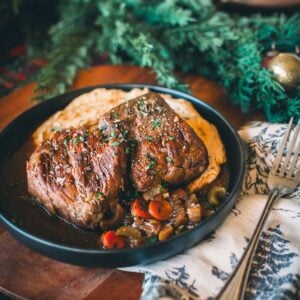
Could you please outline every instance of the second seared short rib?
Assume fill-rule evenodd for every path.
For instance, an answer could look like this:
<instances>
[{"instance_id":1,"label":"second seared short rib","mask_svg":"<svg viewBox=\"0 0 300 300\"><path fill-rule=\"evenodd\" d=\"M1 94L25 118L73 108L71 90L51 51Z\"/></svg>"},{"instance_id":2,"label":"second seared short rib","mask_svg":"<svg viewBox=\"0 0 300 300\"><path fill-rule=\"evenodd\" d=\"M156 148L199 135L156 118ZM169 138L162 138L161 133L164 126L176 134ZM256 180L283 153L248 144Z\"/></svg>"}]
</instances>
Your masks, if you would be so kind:
<instances>
[{"instance_id":1,"label":"second seared short rib","mask_svg":"<svg viewBox=\"0 0 300 300\"><path fill-rule=\"evenodd\" d=\"M164 182L173 185L178 185L189 181L197 177L203 173L207 167L208 161L207 151L205 146L189 125L174 112L159 94L149 93L134 99L126 102L113 109L100 119L99 127L103 134L107 136L114 134L125 133L129 144L126 149L131 155L131 177L134 187L140 191L147 191L159 183Z\"/></svg>"}]
</instances>

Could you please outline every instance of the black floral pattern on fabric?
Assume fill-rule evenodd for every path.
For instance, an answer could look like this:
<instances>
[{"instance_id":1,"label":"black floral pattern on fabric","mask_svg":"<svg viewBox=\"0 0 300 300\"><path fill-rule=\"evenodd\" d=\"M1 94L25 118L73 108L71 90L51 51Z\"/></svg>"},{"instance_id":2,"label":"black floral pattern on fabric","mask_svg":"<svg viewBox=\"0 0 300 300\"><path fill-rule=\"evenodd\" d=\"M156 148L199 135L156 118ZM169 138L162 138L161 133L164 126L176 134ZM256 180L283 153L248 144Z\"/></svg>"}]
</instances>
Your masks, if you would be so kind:
<instances>
[{"instance_id":1,"label":"black floral pattern on fabric","mask_svg":"<svg viewBox=\"0 0 300 300\"><path fill-rule=\"evenodd\" d=\"M146 272L145 275L143 285L143 292L141 296L141 300L156 300L160 299L185 300L192 300L196 299L197 294L192 295L187 291L181 288L175 284L158 276L153 274L150 272Z\"/></svg>"},{"instance_id":2,"label":"black floral pattern on fabric","mask_svg":"<svg viewBox=\"0 0 300 300\"><path fill-rule=\"evenodd\" d=\"M299 255L288 247L290 243L290 241L284 238L279 224L275 227L269 228L267 232L263 232L252 266L251 272L249 278L249 282L245 299L263 299L267 300L272 299L300 299L300 286L299 275L289 272L285 272L293 262L295 257Z\"/></svg>"},{"instance_id":3,"label":"black floral pattern on fabric","mask_svg":"<svg viewBox=\"0 0 300 300\"><path fill-rule=\"evenodd\" d=\"M197 290L194 286L196 279L192 280L192 282L189 281L190 277L186 270L186 266L184 264L182 267L174 268L171 270L166 270L166 275L169 280L178 286L185 289L190 293L195 296L197 296Z\"/></svg>"},{"instance_id":4,"label":"black floral pattern on fabric","mask_svg":"<svg viewBox=\"0 0 300 300\"><path fill-rule=\"evenodd\" d=\"M251 204L246 204L253 200L256 206L261 200L257 195L268 195L267 179L270 169L274 161L279 145L288 125L278 125L262 123L257 123L247 127L240 132L248 150L247 167L240 198L232 209L229 218L231 224L224 232L222 228L217 230L202 241L199 251L193 252L199 263L208 268L199 274L204 278L209 277L215 289L209 289L209 292L205 291L204 299L215 299L216 295L231 275L237 265L242 253L246 248L253 231L242 229L243 235L236 239L233 234L237 232L232 226L236 224L247 227L254 225L253 220L258 218L256 210ZM267 229L262 234L250 274L246 296L247 300L257 299L288 300L300 299L300 291L299 244L300 240L294 230L299 225L300 211L298 203L300 199L300 187L297 190L278 202L272 210L272 221ZM156 296L148 298L142 297L142 300L159 299L165 295L171 299L189 299L202 298L203 291L202 286L206 288L206 284L201 285L201 280L197 276L197 271L193 270L192 263L186 264L179 258L178 264L173 262L173 267L163 267L160 275L168 280L166 280L149 272L148 276L156 283L148 284L148 295L152 294ZM206 249L215 245L219 246L220 234L228 235L227 241L234 243L233 248L227 244L221 251L215 250L216 260L205 254ZM205 256L203 260L201 255Z\"/></svg>"},{"instance_id":5,"label":"black floral pattern on fabric","mask_svg":"<svg viewBox=\"0 0 300 300\"><path fill-rule=\"evenodd\" d=\"M247 169L243 184L241 196L245 195L260 194L267 194L268 192L267 181L268 175L276 156L279 146L288 126L286 125L276 125L276 127L269 125L263 125L258 123L253 126L246 128L253 129L258 129L258 133L251 138L247 143ZM300 198L300 189L299 189L284 198Z\"/></svg>"},{"instance_id":6,"label":"black floral pattern on fabric","mask_svg":"<svg viewBox=\"0 0 300 300\"><path fill-rule=\"evenodd\" d=\"M276 226L268 229L268 231L264 232L259 242L258 248L254 258L249 278L248 285L245 297L246 300L257 299L267 300L272 299L288 299L292 300L296 299L300 299L300 275L289 272L284 272L293 262L294 258L299 255L295 252L291 251L288 246L291 242L285 239L279 225ZM225 282L229 278L230 274L213 265L212 270L212 274L222 281ZM234 271L238 261L235 254L231 252L230 260L231 270Z\"/></svg>"}]
</instances>

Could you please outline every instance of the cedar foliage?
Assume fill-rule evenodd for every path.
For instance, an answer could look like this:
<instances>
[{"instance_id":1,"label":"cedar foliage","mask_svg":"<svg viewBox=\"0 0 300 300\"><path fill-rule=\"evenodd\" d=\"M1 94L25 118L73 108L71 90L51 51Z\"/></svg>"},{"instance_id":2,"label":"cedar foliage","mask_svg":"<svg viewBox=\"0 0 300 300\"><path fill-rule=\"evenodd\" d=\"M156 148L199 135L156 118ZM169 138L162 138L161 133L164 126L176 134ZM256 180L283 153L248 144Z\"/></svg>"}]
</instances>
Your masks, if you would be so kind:
<instances>
[{"instance_id":1,"label":"cedar foliage","mask_svg":"<svg viewBox=\"0 0 300 300\"><path fill-rule=\"evenodd\" d=\"M58 21L50 27L48 33L44 35L49 61L49 65L40 71L37 82L37 99L42 100L63 92L71 85L78 70L89 65L93 57L106 52L112 64L136 64L152 68L156 75L158 83L169 87L184 90L189 88L174 75L174 70L199 74L218 81L225 89L229 95L229 99L240 106L244 113L256 109L263 111L269 120L275 122L287 121L292 115L300 119L300 87L287 92L262 65L262 60L273 44L281 52L295 52L295 46L300 45L300 13L289 16L282 14L241 16L237 14L231 14L218 10L210 0L153 0L149 1L137 0L57 0Z\"/></svg>"}]
</instances>

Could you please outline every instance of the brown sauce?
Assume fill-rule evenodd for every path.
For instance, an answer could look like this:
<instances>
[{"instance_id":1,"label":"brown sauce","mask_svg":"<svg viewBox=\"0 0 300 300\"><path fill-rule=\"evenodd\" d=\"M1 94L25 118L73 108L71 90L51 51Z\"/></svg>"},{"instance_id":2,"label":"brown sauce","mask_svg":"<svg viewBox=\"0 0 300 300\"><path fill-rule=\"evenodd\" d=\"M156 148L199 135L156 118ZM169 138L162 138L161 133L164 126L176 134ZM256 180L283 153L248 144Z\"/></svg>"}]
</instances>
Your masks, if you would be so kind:
<instances>
[{"instance_id":1,"label":"brown sauce","mask_svg":"<svg viewBox=\"0 0 300 300\"><path fill-rule=\"evenodd\" d=\"M99 248L99 239L101 232L99 231L86 230L75 226L56 216L50 214L32 197L27 192L26 162L35 148L30 137L21 146L4 161L0 171L0 208L2 213L19 227L33 235L55 243L74 247L89 248ZM228 186L229 177L228 168L224 165L218 178L212 185ZM202 192L207 194L207 190L203 189ZM200 192L197 196L202 196ZM211 188L210 184L207 188Z\"/></svg>"},{"instance_id":2,"label":"brown sauce","mask_svg":"<svg viewBox=\"0 0 300 300\"><path fill-rule=\"evenodd\" d=\"M6 217L12 221L19 227L33 235L47 240L53 242L65 245L86 248L98 248L97 243L99 236L99 232L95 231L84 230L66 222L58 217L51 215L27 193L26 162L34 149L34 145L29 137L14 153L3 162L0 172L0 203L1 211Z\"/></svg>"}]
</instances>

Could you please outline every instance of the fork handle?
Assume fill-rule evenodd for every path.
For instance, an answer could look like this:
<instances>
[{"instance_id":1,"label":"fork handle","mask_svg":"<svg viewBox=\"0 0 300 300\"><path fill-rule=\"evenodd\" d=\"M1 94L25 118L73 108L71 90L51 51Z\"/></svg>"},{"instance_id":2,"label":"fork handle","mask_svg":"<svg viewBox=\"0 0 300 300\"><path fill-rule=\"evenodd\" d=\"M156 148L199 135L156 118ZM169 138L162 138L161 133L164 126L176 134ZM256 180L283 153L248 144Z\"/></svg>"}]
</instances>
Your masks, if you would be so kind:
<instances>
[{"instance_id":1,"label":"fork handle","mask_svg":"<svg viewBox=\"0 0 300 300\"><path fill-rule=\"evenodd\" d=\"M268 216L274 203L280 196L279 190L272 190L268 197L267 201L253 235L238 265L226 284L223 288L220 293L217 297L218 300L237 300L244 299L244 295L250 270L259 239Z\"/></svg>"}]
</instances>

